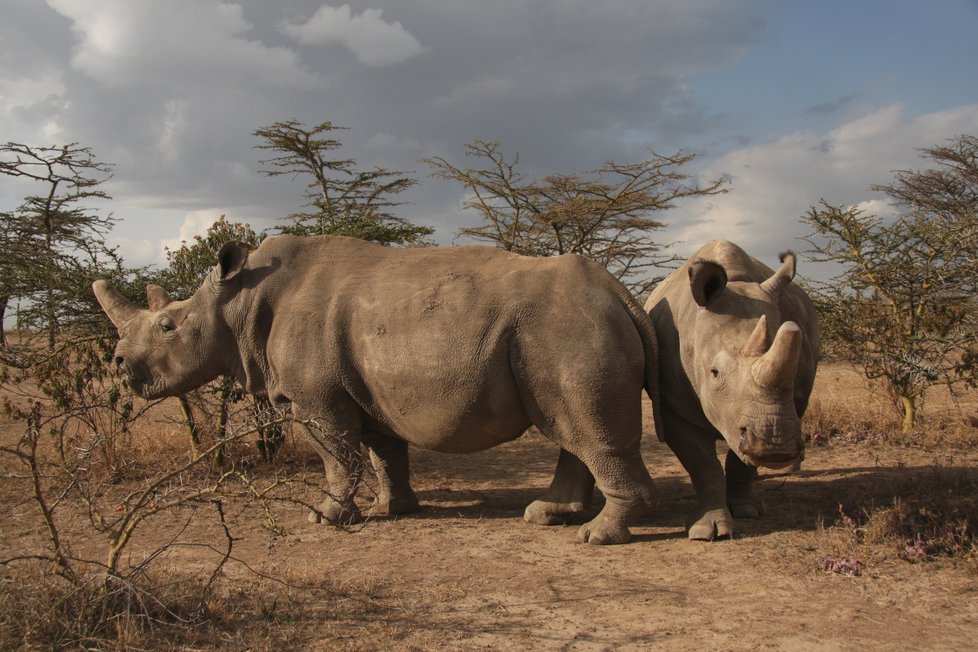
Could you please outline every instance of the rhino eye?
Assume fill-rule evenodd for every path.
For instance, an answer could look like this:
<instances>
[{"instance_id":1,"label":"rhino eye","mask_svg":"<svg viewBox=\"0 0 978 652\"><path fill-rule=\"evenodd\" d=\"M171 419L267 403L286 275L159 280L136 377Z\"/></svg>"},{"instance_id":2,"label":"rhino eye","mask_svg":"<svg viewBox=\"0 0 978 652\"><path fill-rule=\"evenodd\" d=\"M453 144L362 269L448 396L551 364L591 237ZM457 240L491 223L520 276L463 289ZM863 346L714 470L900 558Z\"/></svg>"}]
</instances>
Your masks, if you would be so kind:
<instances>
[{"instance_id":1,"label":"rhino eye","mask_svg":"<svg viewBox=\"0 0 978 652\"><path fill-rule=\"evenodd\" d=\"M167 321L161 321L160 324L160 328L163 333L167 333L171 332L175 330L175 326L171 322Z\"/></svg>"},{"instance_id":2,"label":"rhino eye","mask_svg":"<svg viewBox=\"0 0 978 652\"><path fill-rule=\"evenodd\" d=\"M714 378L715 379L719 377L719 372L717 368L714 367L710 369L710 373L713 379Z\"/></svg>"}]
</instances>

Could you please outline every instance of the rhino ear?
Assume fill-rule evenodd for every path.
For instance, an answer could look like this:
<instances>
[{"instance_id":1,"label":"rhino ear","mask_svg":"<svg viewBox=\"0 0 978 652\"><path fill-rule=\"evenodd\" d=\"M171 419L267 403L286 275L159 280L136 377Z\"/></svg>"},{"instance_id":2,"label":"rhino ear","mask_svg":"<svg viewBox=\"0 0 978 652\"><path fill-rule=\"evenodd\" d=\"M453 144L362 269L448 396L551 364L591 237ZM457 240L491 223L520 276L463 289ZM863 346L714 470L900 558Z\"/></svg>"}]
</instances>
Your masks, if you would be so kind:
<instances>
[{"instance_id":1,"label":"rhino ear","mask_svg":"<svg viewBox=\"0 0 978 652\"><path fill-rule=\"evenodd\" d=\"M235 241L224 243L218 255L218 264L217 268L220 281L224 282L229 281L236 277L244 267L250 251L250 247L246 243Z\"/></svg>"},{"instance_id":2,"label":"rhino ear","mask_svg":"<svg viewBox=\"0 0 978 652\"><path fill-rule=\"evenodd\" d=\"M162 309L172 301L170 296L164 288L152 284L146 285L146 291L149 309L152 311L157 311Z\"/></svg>"},{"instance_id":3,"label":"rhino ear","mask_svg":"<svg viewBox=\"0 0 978 652\"><path fill-rule=\"evenodd\" d=\"M727 275L724 268L720 265L711 261L697 260L689 268L689 279L691 291L695 302L700 306L708 306L721 294L727 283Z\"/></svg>"}]
</instances>

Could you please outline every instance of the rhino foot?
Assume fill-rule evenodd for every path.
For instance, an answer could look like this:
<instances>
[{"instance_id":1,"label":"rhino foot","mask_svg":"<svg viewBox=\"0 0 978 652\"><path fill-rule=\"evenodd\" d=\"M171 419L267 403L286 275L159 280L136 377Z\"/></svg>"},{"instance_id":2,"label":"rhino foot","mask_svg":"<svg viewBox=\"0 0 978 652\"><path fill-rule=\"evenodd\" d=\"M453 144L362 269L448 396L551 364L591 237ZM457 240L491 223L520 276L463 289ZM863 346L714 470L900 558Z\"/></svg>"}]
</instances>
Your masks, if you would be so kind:
<instances>
[{"instance_id":1,"label":"rhino foot","mask_svg":"<svg viewBox=\"0 0 978 652\"><path fill-rule=\"evenodd\" d=\"M336 525L350 525L358 523L362 521L363 517L356 505L344 506L335 501L328 500L317 510L312 510L309 512L308 519L310 523L326 523Z\"/></svg>"},{"instance_id":2,"label":"rhino foot","mask_svg":"<svg viewBox=\"0 0 978 652\"><path fill-rule=\"evenodd\" d=\"M723 538L730 538L733 534L733 518L729 510L725 508L721 508L708 511L694 521L688 528L688 537L692 540L699 540L710 541Z\"/></svg>"},{"instance_id":3,"label":"rhino foot","mask_svg":"<svg viewBox=\"0 0 978 652\"><path fill-rule=\"evenodd\" d=\"M763 503L752 497L744 500L728 499L728 508L734 518L757 518L763 515L765 511Z\"/></svg>"},{"instance_id":4,"label":"rhino foot","mask_svg":"<svg viewBox=\"0 0 978 652\"><path fill-rule=\"evenodd\" d=\"M600 515L596 518L580 527L577 534L577 542L595 545L606 545L623 544L631 541L631 534L628 528L617 523L613 523Z\"/></svg>"},{"instance_id":5,"label":"rhino foot","mask_svg":"<svg viewBox=\"0 0 978 652\"><path fill-rule=\"evenodd\" d=\"M371 515L376 516L398 515L419 512L421 508L417 498L413 495L398 497L377 498L372 505L370 511Z\"/></svg>"},{"instance_id":6,"label":"rhino foot","mask_svg":"<svg viewBox=\"0 0 978 652\"><path fill-rule=\"evenodd\" d=\"M586 507L583 502L558 503L536 500L527 506L524 513L524 518L526 522L542 525L553 525L566 524L573 516L585 511Z\"/></svg>"},{"instance_id":7,"label":"rhino foot","mask_svg":"<svg viewBox=\"0 0 978 652\"><path fill-rule=\"evenodd\" d=\"M762 501L756 496L750 483L740 484L728 483L726 499L727 507L734 518L757 518L764 515L765 509Z\"/></svg>"}]
</instances>

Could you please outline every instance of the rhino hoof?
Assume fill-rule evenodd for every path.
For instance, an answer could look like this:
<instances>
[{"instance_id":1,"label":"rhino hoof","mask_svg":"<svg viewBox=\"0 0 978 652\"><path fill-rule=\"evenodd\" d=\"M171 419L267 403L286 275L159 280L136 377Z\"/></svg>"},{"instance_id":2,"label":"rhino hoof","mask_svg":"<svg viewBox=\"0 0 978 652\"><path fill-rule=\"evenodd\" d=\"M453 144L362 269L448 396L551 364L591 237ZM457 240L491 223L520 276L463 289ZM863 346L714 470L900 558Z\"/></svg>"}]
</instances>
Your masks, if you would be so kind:
<instances>
[{"instance_id":1,"label":"rhino hoof","mask_svg":"<svg viewBox=\"0 0 978 652\"><path fill-rule=\"evenodd\" d=\"M536 500L527 506L524 513L524 521L539 525L555 525L566 524L575 514L579 514L585 510L584 504L579 502L569 503L553 503L540 500Z\"/></svg>"},{"instance_id":2,"label":"rhino hoof","mask_svg":"<svg viewBox=\"0 0 978 652\"><path fill-rule=\"evenodd\" d=\"M749 501L728 503L728 507L734 518L757 518L763 515L764 511L763 505L758 501L753 500Z\"/></svg>"},{"instance_id":3,"label":"rhino hoof","mask_svg":"<svg viewBox=\"0 0 978 652\"><path fill-rule=\"evenodd\" d=\"M631 534L628 528L623 526L609 526L609 524L599 517L599 518L592 521L581 526L577 534L577 540L581 543L586 543L594 545L611 545L628 543L631 539Z\"/></svg>"},{"instance_id":4,"label":"rhino hoof","mask_svg":"<svg viewBox=\"0 0 978 652\"><path fill-rule=\"evenodd\" d=\"M351 525L361 522L363 519L362 515L357 507L349 508L344 508L336 504L322 507L321 510L311 510L308 515L308 522L317 524L322 523L336 525Z\"/></svg>"},{"instance_id":5,"label":"rhino hoof","mask_svg":"<svg viewBox=\"0 0 978 652\"><path fill-rule=\"evenodd\" d=\"M386 499L376 499L371 507L371 515L376 516L398 515L419 512L421 508L417 498L413 496L407 497L393 497Z\"/></svg>"},{"instance_id":6,"label":"rhino hoof","mask_svg":"<svg viewBox=\"0 0 978 652\"><path fill-rule=\"evenodd\" d=\"M688 530L688 537L692 540L712 541L719 539L731 538L733 534L733 518L727 509L715 509L707 512L693 523Z\"/></svg>"}]
</instances>

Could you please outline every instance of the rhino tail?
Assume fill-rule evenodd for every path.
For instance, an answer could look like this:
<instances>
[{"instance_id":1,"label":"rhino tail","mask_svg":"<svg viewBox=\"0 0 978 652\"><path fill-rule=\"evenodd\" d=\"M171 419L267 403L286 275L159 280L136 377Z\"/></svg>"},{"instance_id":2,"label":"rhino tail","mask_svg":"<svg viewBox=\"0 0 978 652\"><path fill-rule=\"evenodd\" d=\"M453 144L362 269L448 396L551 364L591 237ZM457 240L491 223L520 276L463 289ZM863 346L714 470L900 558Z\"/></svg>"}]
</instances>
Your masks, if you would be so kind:
<instances>
[{"instance_id":1,"label":"rhino tail","mask_svg":"<svg viewBox=\"0 0 978 652\"><path fill-rule=\"evenodd\" d=\"M661 419L660 371L658 360L658 348L657 337L649 314L645 311L634 297L623 285L618 288L618 296L626 309L641 338L645 354L645 368L644 387L652 403L654 424L657 436L660 441L664 441L664 430Z\"/></svg>"}]
</instances>

